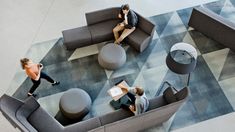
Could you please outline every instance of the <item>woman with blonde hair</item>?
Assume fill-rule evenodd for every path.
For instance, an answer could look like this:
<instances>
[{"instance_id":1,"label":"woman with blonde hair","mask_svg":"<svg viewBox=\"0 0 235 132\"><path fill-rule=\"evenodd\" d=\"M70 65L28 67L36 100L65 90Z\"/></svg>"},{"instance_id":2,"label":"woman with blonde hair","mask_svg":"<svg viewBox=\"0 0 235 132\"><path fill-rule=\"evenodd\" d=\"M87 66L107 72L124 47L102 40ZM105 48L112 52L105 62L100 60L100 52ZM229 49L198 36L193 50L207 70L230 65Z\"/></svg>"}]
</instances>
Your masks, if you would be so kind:
<instances>
[{"instance_id":1,"label":"woman with blonde hair","mask_svg":"<svg viewBox=\"0 0 235 132\"><path fill-rule=\"evenodd\" d=\"M30 89L28 93L28 96L37 96L34 94L33 93L40 84L41 82L41 78L45 79L53 85L51 86L57 85L61 82L55 81L45 73L41 71L43 69L43 65L40 63L33 63L30 59L26 58L24 58L20 60L23 71L24 69L25 71L28 76L32 81L33 82L33 86Z\"/></svg>"}]
</instances>

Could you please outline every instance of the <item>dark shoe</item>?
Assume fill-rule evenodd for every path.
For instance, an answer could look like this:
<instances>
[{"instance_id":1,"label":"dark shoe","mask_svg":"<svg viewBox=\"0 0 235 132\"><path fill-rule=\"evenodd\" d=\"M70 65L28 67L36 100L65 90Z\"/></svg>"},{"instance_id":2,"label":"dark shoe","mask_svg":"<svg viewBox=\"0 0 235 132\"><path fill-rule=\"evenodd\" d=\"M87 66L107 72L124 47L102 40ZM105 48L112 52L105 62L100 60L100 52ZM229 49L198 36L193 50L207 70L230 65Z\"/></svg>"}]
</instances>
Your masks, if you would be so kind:
<instances>
[{"instance_id":1,"label":"dark shoe","mask_svg":"<svg viewBox=\"0 0 235 132\"><path fill-rule=\"evenodd\" d=\"M52 86L59 85L61 83L58 81L54 82L56 83L52 83Z\"/></svg>"},{"instance_id":2,"label":"dark shoe","mask_svg":"<svg viewBox=\"0 0 235 132\"><path fill-rule=\"evenodd\" d=\"M31 94L33 95L28 94L28 98L30 96L36 97L38 95L36 94Z\"/></svg>"}]
</instances>

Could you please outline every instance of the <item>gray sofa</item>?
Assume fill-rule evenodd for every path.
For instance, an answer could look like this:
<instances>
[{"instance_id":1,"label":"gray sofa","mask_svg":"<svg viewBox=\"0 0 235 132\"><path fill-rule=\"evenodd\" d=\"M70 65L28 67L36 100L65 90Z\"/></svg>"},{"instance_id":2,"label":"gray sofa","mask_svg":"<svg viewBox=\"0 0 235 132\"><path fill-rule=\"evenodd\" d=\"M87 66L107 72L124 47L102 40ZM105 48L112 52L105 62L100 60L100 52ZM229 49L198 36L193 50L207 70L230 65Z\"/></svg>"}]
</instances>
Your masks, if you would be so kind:
<instances>
[{"instance_id":1,"label":"gray sofa","mask_svg":"<svg viewBox=\"0 0 235 132\"><path fill-rule=\"evenodd\" d=\"M213 12L208 9L202 7L198 7L193 9L188 25L192 27L198 31L211 38L229 48L234 51L235 51L235 28L235 24L219 15Z\"/></svg>"},{"instance_id":2,"label":"gray sofa","mask_svg":"<svg viewBox=\"0 0 235 132\"><path fill-rule=\"evenodd\" d=\"M21 131L28 132L28 131L33 132L39 131L42 132L48 132L52 131L61 132L85 132L89 131L96 132L118 132L127 131L132 132L146 129L147 128L158 125L168 120L179 108L185 101L188 95L188 88L185 87L173 96L178 100L172 103L167 103L165 96L161 95L154 98L150 100L150 105L148 111L142 114L134 117L132 112L121 109L115 111L102 116L96 117L67 126L63 126L47 113L38 103L33 97L29 97L23 102L7 95L3 95L0 99L0 109L5 117L14 125L12 126L18 127Z\"/></svg>"},{"instance_id":3,"label":"gray sofa","mask_svg":"<svg viewBox=\"0 0 235 132\"><path fill-rule=\"evenodd\" d=\"M88 13L84 14L86 15L87 26L80 27L72 29L62 31L64 42L65 47L69 50L73 50L77 48L94 44L106 41L114 40L113 29L117 24L121 22L118 18L118 14L121 8L117 7L113 7ZM138 17L138 23L136 27L136 30L125 39L125 41L137 50L137 51L142 52L148 45L151 41L153 37L155 29L155 25L148 20L137 13Z\"/></svg>"}]
</instances>

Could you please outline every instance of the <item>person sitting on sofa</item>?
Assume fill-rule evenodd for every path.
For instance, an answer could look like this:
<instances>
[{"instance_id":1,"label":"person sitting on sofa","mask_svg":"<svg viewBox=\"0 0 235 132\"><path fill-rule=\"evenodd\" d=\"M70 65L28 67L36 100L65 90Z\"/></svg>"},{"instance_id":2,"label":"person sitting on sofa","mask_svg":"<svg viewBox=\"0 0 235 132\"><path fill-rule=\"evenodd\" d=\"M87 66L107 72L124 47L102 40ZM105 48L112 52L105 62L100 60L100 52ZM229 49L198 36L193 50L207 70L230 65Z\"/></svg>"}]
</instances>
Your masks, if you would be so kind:
<instances>
[{"instance_id":1,"label":"person sitting on sofa","mask_svg":"<svg viewBox=\"0 0 235 132\"><path fill-rule=\"evenodd\" d=\"M120 23L113 29L113 31L115 39L115 44L120 44L120 42L134 31L138 21L138 18L134 11L131 10L128 4L124 4L126 5L122 5L120 13L118 14L118 18L122 19L124 21ZM119 31L123 31L120 37L119 36Z\"/></svg>"},{"instance_id":2,"label":"person sitting on sofa","mask_svg":"<svg viewBox=\"0 0 235 132\"><path fill-rule=\"evenodd\" d=\"M122 106L124 109L128 109L132 111L135 115L138 115L145 112L148 109L149 105L149 101L146 96L143 89L139 87L132 88L128 90L128 89L124 86L122 85L118 85L118 87L122 87L121 88L129 91L127 92L127 96L129 97L131 104L122 104Z\"/></svg>"}]
</instances>

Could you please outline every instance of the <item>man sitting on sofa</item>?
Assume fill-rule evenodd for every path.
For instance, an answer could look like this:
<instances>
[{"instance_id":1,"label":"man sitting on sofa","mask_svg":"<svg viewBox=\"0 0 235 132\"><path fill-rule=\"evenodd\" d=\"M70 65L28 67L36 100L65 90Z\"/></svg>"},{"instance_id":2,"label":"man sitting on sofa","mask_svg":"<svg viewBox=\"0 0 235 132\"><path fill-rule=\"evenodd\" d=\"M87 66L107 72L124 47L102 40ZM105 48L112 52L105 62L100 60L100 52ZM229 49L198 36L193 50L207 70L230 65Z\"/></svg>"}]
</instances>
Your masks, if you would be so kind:
<instances>
[{"instance_id":1,"label":"man sitting on sofa","mask_svg":"<svg viewBox=\"0 0 235 132\"><path fill-rule=\"evenodd\" d=\"M115 39L115 44L120 44L121 41L134 31L138 21L138 18L134 11L133 11L130 9L128 4L124 4L126 5L122 5L120 13L118 15L119 18L123 20L123 22L119 23L113 30L114 35ZM117 32L122 31L123 31L120 37L119 38L119 33Z\"/></svg>"},{"instance_id":2,"label":"man sitting on sofa","mask_svg":"<svg viewBox=\"0 0 235 132\"><path fill-rule=\"evenodd\" d=\"M131 104L122 104L122 106L124 109L128 109L132 111L135 115L138 115L145 112L148 109L149 105L149 101L146 96L143 89L139 87L135 87L128 90L129 89L121 84L118 84L117 86L123 89L128 91L127 94L127 95L130 100Z\"/></svg>"}]
</instances>

